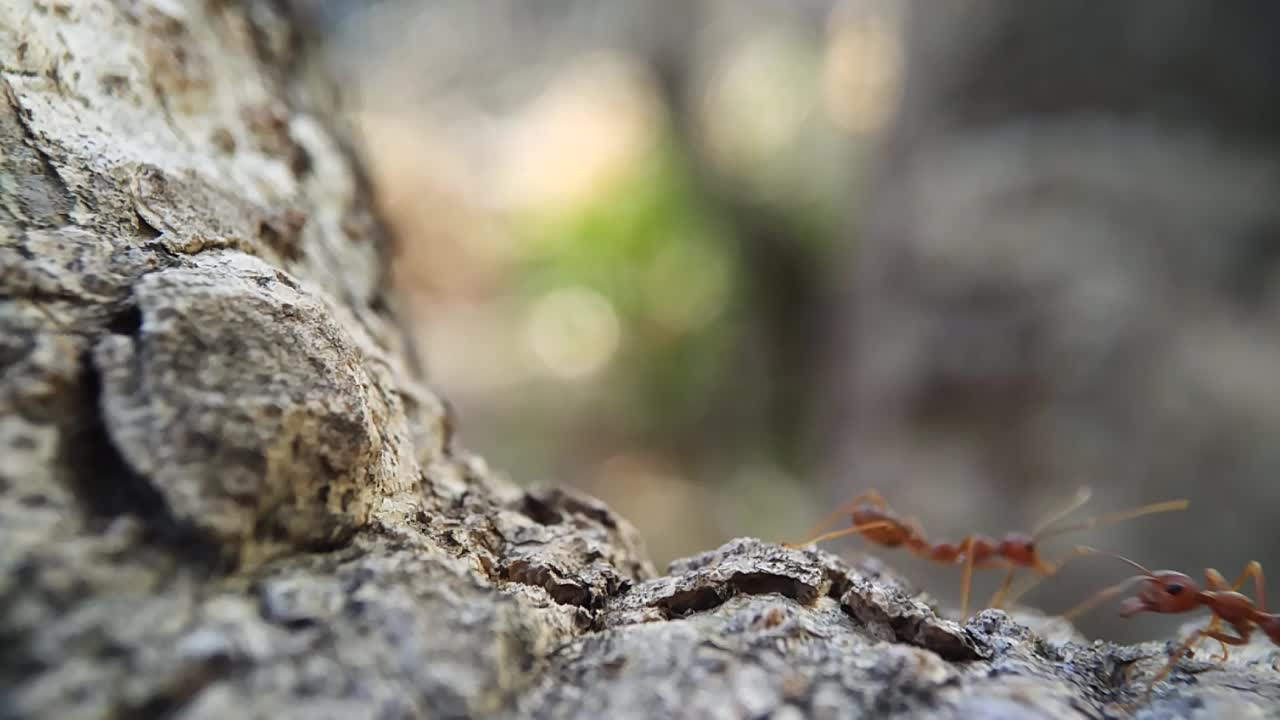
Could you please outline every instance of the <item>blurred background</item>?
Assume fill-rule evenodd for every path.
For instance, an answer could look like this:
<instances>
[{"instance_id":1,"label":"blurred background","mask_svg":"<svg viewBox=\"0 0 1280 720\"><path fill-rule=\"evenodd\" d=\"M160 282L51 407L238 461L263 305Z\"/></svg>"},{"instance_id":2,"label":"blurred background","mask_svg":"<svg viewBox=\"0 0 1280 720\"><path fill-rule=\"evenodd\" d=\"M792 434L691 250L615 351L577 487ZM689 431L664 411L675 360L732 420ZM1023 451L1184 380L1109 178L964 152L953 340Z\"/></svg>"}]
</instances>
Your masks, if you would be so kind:
<instances>
[{"instance_id":1,"label":"blurred background","mask_svg":"<svg viewBox=\"0 0 1280 720\"><path fill-rule=\"evenodd\" d=\"M907 2L903 0L328 0L316 3L384 212L399 242L394 266L433 385L456 406L463 442L517 482L573 485L603 499L638 526L659 566L741 535L797 540L830 508L872 486L939 539L1028 529L1087 483L1096 494L1083 516L1185 495L1193 509L1081 533L1050 542L1051 558L1082 541L1193 574L1211 565L1234 577L1250 558L1280 564L1276 470L1280 465L1280 165L1279 4L1199 0ZM1082 559L1027 598L1052 613L1129 574L1118 562ZM1117 621L1113 609L1094 612L1084 630L1118 639L1166 638L1185 617ZM942 601L956 602L960 571L885 552L884 558ZM981 575L978 603L992 592L1000 573ZM847 538L830 549L852 555L862 544Z\"/></svg>"}]
</instances>

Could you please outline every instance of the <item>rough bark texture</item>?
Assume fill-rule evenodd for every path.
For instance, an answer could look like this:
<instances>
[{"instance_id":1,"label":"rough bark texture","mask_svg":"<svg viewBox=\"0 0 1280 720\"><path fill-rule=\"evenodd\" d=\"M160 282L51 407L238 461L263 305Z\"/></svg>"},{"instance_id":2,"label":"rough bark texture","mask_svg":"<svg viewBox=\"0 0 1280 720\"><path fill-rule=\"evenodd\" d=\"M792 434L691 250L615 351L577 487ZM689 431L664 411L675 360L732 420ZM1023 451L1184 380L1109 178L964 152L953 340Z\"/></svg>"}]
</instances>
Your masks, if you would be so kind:
<instances>
[{"instance_id":1,"label":"rough bark texture","mask_svg":"<svg viewBox=\"0 0 1280 720\"><path fill-rule=\"evenodd\" d=\"M449 414L418 378L387 296L383 270L391 252L334 118L333 99L305 61L306 39L283 8L263 3L18 2L0 4L0 580L0 717L845 717L849 716L1090 717L1134 696L1126 666L1158 667L1162 645L1134 648L1082 644L1064 624L1027 617L1039 634L992 611L960 627L872 563L851 569L833 556L742 539L654 574L631 527L598 502L558 490L520 491L451 443ZM1275 712L1280 696L1267 647L1238 650L1228 665L1187 662L1147 709L1152 716Z\"/></svg>"}]
</instances>

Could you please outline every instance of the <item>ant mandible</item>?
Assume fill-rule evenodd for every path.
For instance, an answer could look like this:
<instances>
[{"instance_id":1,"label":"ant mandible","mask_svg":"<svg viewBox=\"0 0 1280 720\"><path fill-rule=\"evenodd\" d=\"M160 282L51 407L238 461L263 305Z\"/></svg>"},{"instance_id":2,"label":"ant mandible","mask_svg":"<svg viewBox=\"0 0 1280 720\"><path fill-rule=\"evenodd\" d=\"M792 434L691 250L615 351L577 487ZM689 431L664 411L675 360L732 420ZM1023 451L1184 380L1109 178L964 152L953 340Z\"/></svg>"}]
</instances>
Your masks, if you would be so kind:
<instances>
[{"instance_id":1,"label":"ant mandible","mask_svg":"<svg viewBox=\"0 0 1280 720\"><path fill-rule=\"evenodd\" d=\"M1203 589L1189 576L1180 572L1165 570L1153 572L1129 558L1088 547L1077 547L1077 555L1100 555L1117 559L1139 570L1141 574L1103 590L1063 615L1067 619L1071 619L1107 600L1121 594L1136 583L1141 583L1135 596L1121 604L1120 615L1125 619L1144 612L1179 614L1193 611L1203 607L1211 611L1212 619L1208 625L1192 634L1173 654L1161 671L1148 683L1144 696L1144 702L1149 699L1155 685L1167 676L1181 659L1198 643L1208 637L1220 642L1222 653L1217 659L1225 661L1229 656L1228 645L1246 645L1255 629L1261 630L1273 643L1280 645L1280 614L1266 612L1264 578L1261 564L1256 561L1250 562L1234 584L1229 584L1219 571L1211 568L1205 570L1208 589ZM1256 603L1238 591L1251 576L1254 580ZM1234 630L1234 635L1220 629L1223 622Z\"/></svg>"},{"instance_id":2,"label":"ant mandible","mask_svg":"<svg viewBox=\"0 0 1280 720\"><path fill-rule=\"evenodd\" d=\"M904 547L916 556L942 564L964 563L961 592L963 620L969 617L969 599L973 570L978 569L1008 569L1007 573L989 606L1001 607L1017 572L1021 568L1030 569L1042 579L1056 573L1076 552L1056 562L1046 561L1040 554L1037 542L1045 538L1151 514L1187 509L1188 500L1173 500L1097 517L1062 526L1055 525L1088 502L1091 495L1089 488L1083 486L1069 505L1043 519L1031 533L1009 532L1000 541L984 535L972 534L957 542L929 540L917 518L904 519L891 510L879 491L870 490L856 497L818 523L811 532L817 536L800 543L787 543L786 547L797 548L852 534L859 534L872 543L889 548ZM821 532L846 515L850 517L852 527L830 532ZM1031 589L1035 582L1007 598L1011 603Z\"/></svg>"}]
</instances>

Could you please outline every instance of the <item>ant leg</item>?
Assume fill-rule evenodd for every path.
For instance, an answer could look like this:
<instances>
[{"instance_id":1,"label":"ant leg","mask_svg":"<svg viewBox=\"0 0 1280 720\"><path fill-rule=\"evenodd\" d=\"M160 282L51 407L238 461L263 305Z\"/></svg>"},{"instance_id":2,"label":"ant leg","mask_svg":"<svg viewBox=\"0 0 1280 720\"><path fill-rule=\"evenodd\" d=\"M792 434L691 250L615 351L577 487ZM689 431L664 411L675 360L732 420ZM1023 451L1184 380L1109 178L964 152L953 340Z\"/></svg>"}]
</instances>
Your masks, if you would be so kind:
<instances>
[{"instance_id":1,"label":"ant leg","mask_svg":"<svg viewBox=\"0 0 1280 720\"><path fill-rule=\"evenodd\" d=\"M1234 585L1229 585L1220 572L1213 568L1205 569L1208 589L1215 591L1238 591L1248 577L1248 571L1239 578ZM1198 646L1204 639L1210 637L1210 632L1218 630L1221 626L1221 618L1215 615L1203 633L1198 633L1198 637L1192 645L1193 648ZM1210 658L1215 661L1226 662L1229 658L1229 650L1226 643L1219 641L1220 652Z\"/></svg>"},{"instance_id":2,"label":"ant leg","mask_svg":"<svg viewBox=\"0 0 1280 720\"><path fill-rule=\"evenodd\" d=\"M988 608L1001 609L1006 596L1012 584L1017 572L1017 566L1011 564L1001 584L989 602Z\"/></svg>"},{"instance_id":3,"label":"ant leg","mask_svg":"<svg viewBox=\"0 0 1280 720\"><path fill-rule=\"evenodd\" d=\"M1251 576L1254 580L1256 604L1259 611L1266 613L1265 592L1265 580L1261 564L1257 561L1251 561L1246 567L1242 573L1231 587L1232 591L1239 591L1241 587L1245 584ZM1205 571L1207 576L1209 571Z\"/></svg>"},{"instance_id":4,"label":"ant leg","mask_svg":"<svg viewBox=\"0 0 1280 720\"><path fill-rule=\"evenodd\" d=\"M1125 511L1111 513L1064 525L1060 525L1052 528L1041 528L1032 534L1037 538L1043 538L1103 526L1152 514L1184 510L1188 505L1188 500L1180 499L1151 504Z\"/></svg>"},{"instance_id":5,"label":"ant leg","mask_svg":"<svg viewBox=\"0 0 1280 720\"><path fill-rule=\"evenodd\" d=\"M1091 488L1083 486L1078 489L1075 497L1070 503L1052 512L1038 521L1031 534L1035 537L1050 527L1073 513L1088 502L1092 494Z\"/></svg>"},{"instance_id":6,"label":"ant leg","mask_svg":"<svg viewBox=\"0 0 1280 720\"><path fill-rule=\"evenodd\" d=\"M964 546L965 564L962 579L962 622L968 621L969 616L969 598L973 571L974 567L975 557L973 550L975 543L975 537L971 536L965 540Z\"/></svg>"},{"instance_id":7,"label":"ant leg","mask_svg":"<svg viewBox=\"0 0 1280 720\"><path fill-rule=\"evenodd\" d=\"M1215 615L1203 632L1196 633L1196 637L1191 647L1193 648L1197 646L1206 638L1212 637L1211 633L1218 630L1221 626L1221 618ZM1229 658L1229 651L1227 643L1219 640L1220 652L1210 657L1211 660L1219 662L1226 662Z\"/></svg>"},{"instance_id":8,"label":"ant leg","mask_svg":"<svg viewBox=\"0 0 1280 720\"><path fill-rule=\"evenodd\" d=\"M990 561L974 567L984 569L1005 569L1008 571L1004 579L996 592L992 597L987 607L993 609L1002 609L1005 601L1005 595L1008 591L1017 572L1021 567L1007 560L1000 560L996 561Z\"/></svg>"},{"instance_id":9,"label":"ant leg","mask_svg":"<svg viewBox=\"0 0 1280 720\"><path fill-rule=\"evenodd\" d=\"M783 545L785 548L795 549L833 539L863 532L867 530L893 526L892 522L885 520L880 520L826 533L810 539L801 543L787 543Z\"/></svg>"},{"instance_id":10,"label":"ant leg","mask_svg":"<svg viewBox=\"0 0 1280 720\"><path fill-rule=\"evenodd\" d=\"M1266 608L1265 593L1265 580L1262 568L1261 563L1257 561L1252 561L1246 568L1238 582L1242 585L1246 576L1252 575L1255 586L1255 596L1258 609L1262 612L1267 612Z\"/></svg>"},{"instance_id":11,"label":"ant leg","mask_svg":"<svg viewBox=\"0 0 1280 720\"><path fill-rule=\"evenodd\" d=\"M1051 564L1053 572L1038 575L1032 578L1028 583L1006 598L1001 598L1001 601L1009 605L1015 604L1018 600L1045 580L1054 575L1065 565L1073 559L1090 554L1081 548L1078 547L1061 559ZM993 607L999 607L1003 606L993 598Z\"/></svg>"},{"instance_id":12,"label":"ant leg","mask_svg":"<svg viewBox=\"0 0 1280 720\"><path fill-rule=\"evenodd\" d=\"M1216 570L1211 568L1206 570L1205 574L1210 588L1217 590L1229 590L1235 592L1240 590L1250 577L1254 578L1258 609L1265 613L1265 581L1260 563L1252 560L1235 582L1228 586L1224 577ZM1221 654L1215 655L1212 659L1224 662L1229 659L1229 650L1226 643L1219 640ZM1214 630L1220 627L1220 618L1215 615L1207 629Z\"/></svg>"},{"instance_id":13,"label":"ant leg","mask_svg":"<svg viewBox=\"0 0 1280 720\"><path fill-rule=\"evenodd\" d=\"M841 520L844 516L851 515L852 511L862 504L870 504L883 510L888 508L886 501L877 491L873 489L860 494L830 513L809 530L807 535L812 536L819 535L832 525ZM810 544L806 543L785 543L788 548Z\"/></svg>"},{"instance_id":14,"label":"ant leg","mask_svg":"<svg viewBox=\"0 0 1280 720\"><path fill-rule=\"evenodd\" d=\"M1209 626L1195 633L1182 644L1162 669L1148 684L1144 697L1149 698L1156 684L1169 675L1176 665L1191 649L1193 645L1205 637L1213 638L1224 645L1246 645L1249 641L1249 633L1242 633L1238 636L1216 630L1212 621ZM1214 621L1219 619L1215 616Z\"/></svg>"}]
</instances>

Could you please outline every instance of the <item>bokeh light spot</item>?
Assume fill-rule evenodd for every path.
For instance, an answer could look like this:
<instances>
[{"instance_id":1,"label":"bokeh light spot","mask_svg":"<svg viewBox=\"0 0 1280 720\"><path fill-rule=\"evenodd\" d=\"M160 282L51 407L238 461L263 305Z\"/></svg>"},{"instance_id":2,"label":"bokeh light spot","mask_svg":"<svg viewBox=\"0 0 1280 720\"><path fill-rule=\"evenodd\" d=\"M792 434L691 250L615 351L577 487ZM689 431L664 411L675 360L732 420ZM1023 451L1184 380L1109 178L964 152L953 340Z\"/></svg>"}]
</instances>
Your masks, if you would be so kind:
<instances>
[{"instance_id":1,"label":"bokeh light spot","mask_svg":"<svg viewBox=\"0 0 1280 720\"><path fill-rule=\"evenodd\" d=\"M902 66L902 52L899 29L888 16L880 15L844 13L833 13L824 65L824 103L833 123L850 133L872 133L881 129L888 121L897 104L900 90Z\"/></svg>"},{"instance_id":2,"label":"bokeh light spot","mask_svg":"<svg viewBox=\"0 0 1280 720\"><path fill-rule=\"evenodd\" d=\"M738 172L757 170L796 141L816 109L812 85L810 59L806 52L784 32L763 35L743 44L727 55L710 79L701 103L701 121L706 140L718 163L728 170Z\"/></svg>"},{"instance_id":3,"label":"bokeh light spot","mask_svg":"<svg viewBox=\"0 0 1280 720\"><path fill-rule=\"evenodd\" d=\"M532 306L525 324L525 336L528 347L543 369L551 375L564 379L575 379L590 375L605 366L617 350L621 339L621 328L617 314L611 302L599 293L589 288L579 286L559 288L551 291L536 300Z\"/></svg>"}]
</instances>

